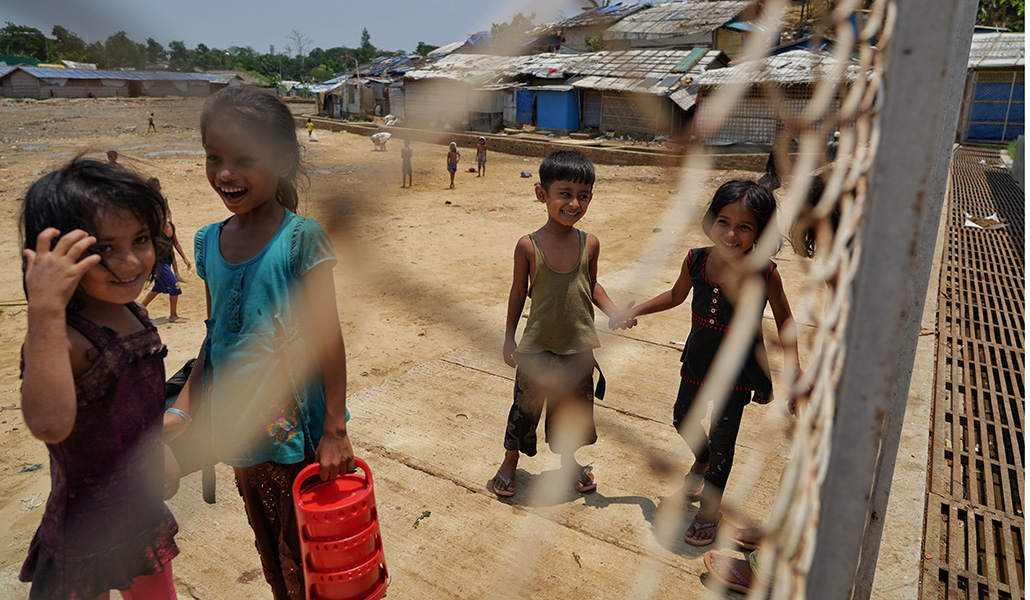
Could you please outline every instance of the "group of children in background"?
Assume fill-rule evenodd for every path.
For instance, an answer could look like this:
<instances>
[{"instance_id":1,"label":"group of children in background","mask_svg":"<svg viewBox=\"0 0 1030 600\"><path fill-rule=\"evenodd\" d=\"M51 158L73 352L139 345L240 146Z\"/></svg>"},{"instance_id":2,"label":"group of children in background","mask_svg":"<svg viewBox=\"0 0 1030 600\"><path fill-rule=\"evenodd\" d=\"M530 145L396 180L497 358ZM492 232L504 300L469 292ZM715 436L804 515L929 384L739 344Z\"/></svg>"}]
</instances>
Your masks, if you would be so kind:
<instances>
[{"instance_id":1,"label":"group of children in background","mask_svg":"<svg viewBox=\"0 0 1030 600\"><path fill-rule=\"evenodd\" d=\"M144 303L175 286L173 247L184 258L160 187L117 165L79 158L38 180L26 193L21 221L28 320L22 363L22 408L27 427L49 447L52 490L20 577L33 583L30 598L106 599L114 588L126 598L175 598L170 562L177 554L175 521L163 502L178 489L179 466L167 443L200 419L208 423L212 459L232 465L268 582L277 600L305 598L301 557L290 489L295 475L316 460L323 480L354 470L354 455L347 429L345 349L336 306L333 244L316 221L296 215L301 152L290 110L272 94L237 86L216 93L205 102L200 123L208 183L232 216L203 228L195 237L196 270L208 295L207 333L187 383L171 408L164 408L165 348L145 311L134 303L150 278L157 282ZM684 538L688 544L710 545L721 520L720 501L730 472L742 411L752 399L763 404L773 400L760 329L755 330L750 352L707 436L694 405L730 323L748 256L774 216L773 194L755 182L736 180L720 186L701 222L712 246L689 250L673 288L642 304L618 309L597 279L599 239L576 228L590 206L595 177L593 164L578 152L552 153L541 164L535 195L547 210L546 224L516 243L503 349L504 362L516 369L513 401L503 436L504 458L490 486L498 496L514 496L519 455L535 456L537 424L545 412L545 438L577 491L590 492L599 485L591 467L578 464L574 452L598 439L593 417L595 350L594 305L607 315L612 329L633 327L638 317L678 307L693 290L691 330L682 356L681 383L671 416L696 458L684 482L688 494L702 503ZM767 262L761 273L788 361L797 364L797 351L790 310L775 263ZM515 339L526 299L531 298L530 315L521 339ZM452 142L447 159L452 181L460 155ZM402 156L405 178L410 178L411 149L406 141ZM485 138L476 149L481 176L486 162Z\"/></svg>"}]
</instances>

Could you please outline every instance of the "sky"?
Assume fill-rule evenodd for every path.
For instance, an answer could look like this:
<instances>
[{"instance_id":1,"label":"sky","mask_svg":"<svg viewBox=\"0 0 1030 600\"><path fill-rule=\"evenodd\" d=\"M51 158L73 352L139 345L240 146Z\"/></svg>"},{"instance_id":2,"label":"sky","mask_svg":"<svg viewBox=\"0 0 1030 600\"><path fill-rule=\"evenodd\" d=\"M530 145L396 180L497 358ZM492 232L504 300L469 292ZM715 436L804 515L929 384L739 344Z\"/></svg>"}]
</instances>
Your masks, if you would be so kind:
<instances>
[{"instance_id":1,"label":"sky","mask_svg":"<svg viewBox=\"0 0 1030 600\"><path fill-rule=\"evenodd\" d=\"M312 41L310 48L355 47L359 46L362 29L367 27L372 45L380 49L413 51L419 41L436 46L464 40L469 34L490 29L492 22L508 22L515 13L536 13L536 23L576 14L590 2L573 0L339 0L298 2L289 0L3 0L0 21L37 28L49 37L54 25L61 25L90 43L103 40L123 29L130 39L143 44L150 36L166 47L173 40L183 41L189 49L203 43L209 47L226 49L231 46L250 46L259 53L267 53L272 44L279 53L285 49L292 31L297 30Z\"/></svg>"}]
</instances>

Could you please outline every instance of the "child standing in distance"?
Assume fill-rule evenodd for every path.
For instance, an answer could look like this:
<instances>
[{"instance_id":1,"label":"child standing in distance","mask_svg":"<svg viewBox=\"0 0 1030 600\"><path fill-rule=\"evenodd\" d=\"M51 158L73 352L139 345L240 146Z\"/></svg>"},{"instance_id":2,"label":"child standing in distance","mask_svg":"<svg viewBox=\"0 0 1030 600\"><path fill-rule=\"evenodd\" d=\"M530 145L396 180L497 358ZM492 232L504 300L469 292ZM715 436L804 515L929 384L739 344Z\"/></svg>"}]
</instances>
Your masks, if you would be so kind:
<instances>
[{"instance_id":1,"label":"child standing in distance","mask_svg":"<svg viewBox=\"0 0 1030 600\"><path fill-rule=\"evenodd\" d=\"M514 254L514 275L508 303L503 358L508 365L516 368L514 396L504 437L505 457L491 484L497 496L512 496L515 492L514 480L520 452L533 457L536 453L536 428L546 404L546 440L553 451L561 455L563 469L581 493L595 490L597 483L590 467L581 467L576 461L574 451L597 440L593 419L593 349L600 346L594 326L594 304L610 316L617 310L596 277L600 243L596 237L575 228L590 204L595 176L593 164L581 154L560 150L549 155L539 166L540 181L535 187L536 198L546 206L548 218L545 226L519 239ZM515 334L527 296L532 298L530 314L522 339L516 345Z\"/></svg>"},{"instance_id":2,"label":"child standing in distance","mask_svg":"<svg viewBox=\"0 0 1030 600\"><path fill-rule=\"evenodd\" d=\"M486 139L482 136L478 138L477 147L477 177L481 177L485 172L485 167L487 158Z\"/></svg>"},{"instance_id":3,"label":"child standing in distance","mask_svg":"<svg viewBox=\"0 0 1030 600\"><path fill-rule=\"evenodd\" d=\"M337 312L332 267L337 260L331 241L316 221L296 215L300 150L290 110L273 95L253 88L225 88L206 100L200 117L208 181L232 216L222 222L206 226L194 236L197 273L205 282L209 300L208 334L192 373L175 407L189 406L199 394L201 379L215 437L211 446L215 457L233 466L237 485L255 536L265 576L277 600L306 598L301 553L290 486L300 470L313 461L319 462L323 481L354 470L354 457L347 430L345 349Z\"/></svg>"},{"instance_id":4,"label":"child standing in distance","mask_svg":"<svg viewBox=\"0 0 1030 600\"><path fill-rule=\"evenodd\" d=\"M143 309L134 302L152 272L163 210L162 197L135 175L119 166L80 158L36 181L25 196L21 217L28 324L22 357L22 407L25 423L33 435L47 444L51 469L51 490L40 527L36 531L20 574L21 581L32 582L29 598L35 600L58 598L108 599L110 589L124 590L125 597L165 600L176 598L170 562L179 552L173 539L178 527L163 501L171 490L164 481L168 448L162 444L165 348ZM169 480L177 485L177 472ZM175 470L174 459L166 466Z\"/></svg>"},{"instance_id":5,"label":"child standing in distance","mask_svg":"<svg viewBox=\"0 0 1030 600\"><path fill-rule=\"evenodd\" d=\"M311 139L312 137L314 126L311 118L308 118L306 122L305 127L307 131L308 138Z\"/></svg>"},{"instance_id":6,"label":"child standing in distance","mask_svg":"<svg viewBox=\"0 0 1030 600\"><path fill-rule=\"evenodd\" d=\"M171 221L171 212L167 208L167 201L165 201L165 209L163 215L163 224L160 236L161 243L157 247L157 263L154 274L154 286L141 303L146 308L159 294L168 294L169 298L170 314L167 322L175 324L186 322L186 318L180 317L177 313L178 296L182 294L179 281L173 250L177 250L184 261L188 270L193 267L185 254L177 238L174 225ZM146 183L160 194L161 187L158 178L149 178Z\"/></svg>"},{"instance_id":7,"label":"child standing in distance","mask_svg":"<svg viewBox=\"0 0 1030 600\"><path fill-rule=\"evenodd\" d=\"M457 149L457 146L455 142L450 142L447 157L447 169L450 175L450 189L454 189L454 182L455 174L457 170L457 166L461 156Z\"/></svg>"},{"instance_id":8,"label":"child standing in distance","mask_svg":"<svg viewBox=\"0 0 1030 600\"><path fill-rule=\"evenodd\" d=\"M413 172L412 163L413 151L410 146L410 140L404 140L404 146L401 151L402 165L402 188L413 186Z\"/></svg>"},{"instance_id":9,"label":"child standing in distance","mask_svg":"<svg viewBox=\"0 0 1030 600\"><path fill-rule=\"evenodd\" d=\"M700 507L684 538L689 545L703 546L713 543L721 518L721 500L732 465L736 440L744 407L753 399L762 405L772 401L772 384L769 376L761 330L756 331L751 349L719 415L713 416L710 434L706 435L699 420L687 420L688 416L727 330L734 312L733 301L744 275L740 264L774 216L775 200L768 188L753 181L735 180L723 184L716 192L702 221L702 228L714 246L689 250L679 277L671 289L642 304L619 311L610 321L611 328L632 326L637 316L668 310L681 304L693 288L691 330L682 356L681 383L673 413L673 423L687 441L696 460L685 480L687 497L701 499ZM770 262L764 270L767 302L771 305L788 363L798 365L798 353L791 311L775 263Z\"/></svg>"},{"instance_id":10,"label":"child standing in distance","mask_svg":"<svg viewBox=\"0 0 1030 600\"><path fill-rule=\"evenodd\" d=\"M154 121L154 114L153 112L149 114L148 121L148 134L151 130L152 131L156 133L157 131Z\"/></svg>"}]
</instances>

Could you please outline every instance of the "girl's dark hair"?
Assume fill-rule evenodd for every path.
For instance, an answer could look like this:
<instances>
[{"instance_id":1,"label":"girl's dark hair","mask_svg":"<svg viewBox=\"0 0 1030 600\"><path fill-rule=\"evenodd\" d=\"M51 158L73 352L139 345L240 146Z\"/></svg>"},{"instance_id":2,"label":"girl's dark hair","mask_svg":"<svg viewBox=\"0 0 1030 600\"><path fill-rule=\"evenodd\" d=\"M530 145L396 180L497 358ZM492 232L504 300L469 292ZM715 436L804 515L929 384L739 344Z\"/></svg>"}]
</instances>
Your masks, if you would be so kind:
<instances>
[{"instance_id":1,"label":"girl's dark hair","mask_svg":"<svg viewBox=\"0 0 1030 600\"><path fill-rule=\"evenodd\" d=\"M81 229L92 234L97 233L97 221L103 210L112 209L128 211L148 228L156 252L160 252L160 245L166 242L161 235L165 209L164 198L136 174L120 165L85 159L79 156L64 166L40 178L27 191L24 198L19 223L22 248L35 248L38 235L46 228L54 227L63 235L76 229ZM67 309L74 311L81 310L82 300L73 296ZM23 286L26 262L23 257Z\"/></svg>"},{"instance_id":2,"label":"girl's dark hair","mask_svg":"<svg viewBox=\"0 0 1030 600\"><path fill-rule=\"evenodd\" d=\"M572 151L556 151L548 155L541 163L539 169L540 185L546 190L555 181L560 180L586 184L592 186L595 181L595 171L592 162L580 153Z\"/></svg>"},{"instance_id":3,"label":"girl's dark hair","mask_svg":"<svg viewBox=\"0 0 1030 600\"><path fill-rule=\"evenodd\" d=\"M279 179L276 200L287 209L296 212L299 198L297 181L302 174L301 151L292 114L289 108L273 94L252 87L236 86L223 89L209 97L204 103L201 116L201 129L202 141L206 142L206 131L218 119L231 119L246 128L272 147L278 155L292 157L291 169L287 175Z\"/></svg>"},{"instance_id":4,"label":"girl's dark hair","mask_svg":"<svg viewBox=\"0 0 1030 600\"><path fill-rule=\"evenodd\" d=\"M816 221L812 215L812 211L819 202L825 189L825 181L822 175L817 175L812 178L805 205L801 210L791 230L791 245L797 254L810 258L815 256L817 237ZM835 235L838 228L841 214L841 208L838 202L827 217L828 222L831 228L831 233Z\"/></svg>"},{"instance_id":5,"label":"girl's dark hair","mask_svg":"<svg viewBox=\"0 0 1030 600\"><path fill-rule=\"evenodd\" d=\"M702 220L702 227L706 235L710 233L712 227L720 211L727 205L739 203L753 212L757 219L757 226L756 236L761 236L767 226L772 220L776 207L776 201L771 191L766 187L754 181L748 180L731 180L721 185L714 195Z\"/></svg>"}]
</instances>

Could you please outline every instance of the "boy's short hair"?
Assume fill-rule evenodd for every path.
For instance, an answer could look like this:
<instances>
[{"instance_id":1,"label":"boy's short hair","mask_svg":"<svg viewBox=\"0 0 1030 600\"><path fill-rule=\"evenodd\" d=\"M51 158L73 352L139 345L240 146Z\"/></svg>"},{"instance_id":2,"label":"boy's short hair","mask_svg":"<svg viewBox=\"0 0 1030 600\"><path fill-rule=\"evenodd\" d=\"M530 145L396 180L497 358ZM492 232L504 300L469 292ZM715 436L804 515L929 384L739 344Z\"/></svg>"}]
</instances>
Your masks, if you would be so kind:
<instances>
[{"instance_id":1,"label":"boy's short hair","mask_svg":"<svg viewBox=\"0 0 1030 600\"><path fill-rule=\"evenodd\" d=\"M540 185L547 190L554 181L560 180L586 184L592 187L595 181L595 173L594 166L590 160L580 153L572 151L556 151L548 155L541 163L539 169Z\"/></svg>"}]
</instances>

